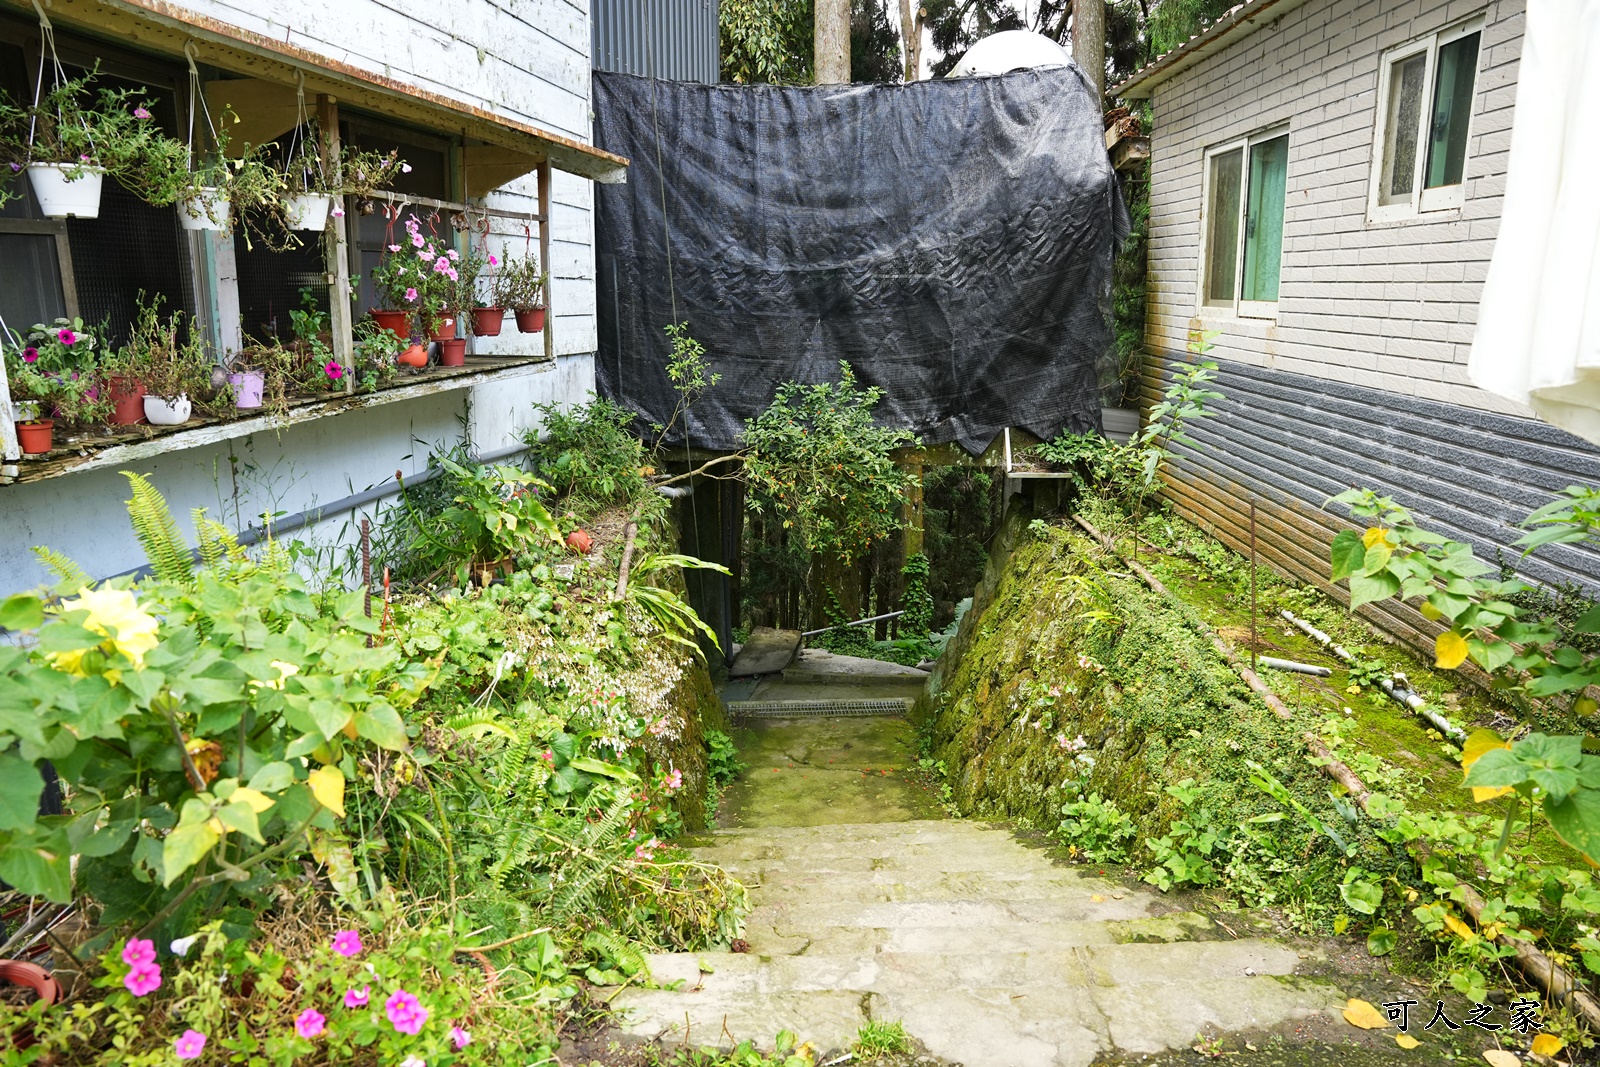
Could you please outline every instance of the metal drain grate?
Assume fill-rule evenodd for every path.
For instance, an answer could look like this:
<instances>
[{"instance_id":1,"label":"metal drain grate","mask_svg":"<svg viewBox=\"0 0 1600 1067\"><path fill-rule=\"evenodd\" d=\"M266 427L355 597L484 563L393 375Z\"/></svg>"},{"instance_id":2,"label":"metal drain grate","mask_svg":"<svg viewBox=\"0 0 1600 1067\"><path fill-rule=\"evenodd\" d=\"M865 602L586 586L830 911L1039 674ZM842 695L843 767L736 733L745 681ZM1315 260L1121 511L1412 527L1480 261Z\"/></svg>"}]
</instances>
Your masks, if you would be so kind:
<instances>
[{"instance_id":1,"label":"metal drain grate","mask_svg":"<svg viewBox=\"0 0 1600 1067\"><path fill-rule=\"evenodd\" d=\"M842 717L884 715L902 715L910 712L913 701L908 698L887 699L778 701L732 701L727 704L729 714L734 717L773 718L808 717Z\"/></svg>"}]
</instances>

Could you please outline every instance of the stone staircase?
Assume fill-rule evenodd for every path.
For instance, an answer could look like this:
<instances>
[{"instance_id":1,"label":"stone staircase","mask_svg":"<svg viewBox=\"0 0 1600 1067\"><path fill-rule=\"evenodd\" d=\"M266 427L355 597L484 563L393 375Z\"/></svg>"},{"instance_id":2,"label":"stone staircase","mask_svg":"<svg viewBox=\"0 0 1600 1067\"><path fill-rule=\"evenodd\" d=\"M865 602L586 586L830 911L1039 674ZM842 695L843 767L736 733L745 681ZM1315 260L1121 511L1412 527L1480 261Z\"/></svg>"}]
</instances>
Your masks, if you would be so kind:
<instances>
[{"instance_id":1,"label":"stone staircase","mask_svg":"<svg viewBox=\"0 0 1600 1067\"><path fill-rule=\"evenodd\" d=\"M936 1056L973 1067L1080 1067L1108 1054L1146 1054L1191 1045L1200 1033L1261 1030L1339 1011L1346 997L1331 983L1295 975L1305 962L1294 948L1268 939L1235 939L1201 914L1174 910L1154 891L1132 889L1052 861L1044 852L1024 845L1005 829L957 819L816 826L763 827L720 831L696 856L729 869L750 887L755 908L747 921L748 952L657 955L650 959L655 984L669 988L623 990L613 1001L633 1039L722 1047L747 1038L768 1046L778 1029L791 1029L823 1051L847 1048L868 1019L898 1020Z\"/></svg>"}]
</instances>

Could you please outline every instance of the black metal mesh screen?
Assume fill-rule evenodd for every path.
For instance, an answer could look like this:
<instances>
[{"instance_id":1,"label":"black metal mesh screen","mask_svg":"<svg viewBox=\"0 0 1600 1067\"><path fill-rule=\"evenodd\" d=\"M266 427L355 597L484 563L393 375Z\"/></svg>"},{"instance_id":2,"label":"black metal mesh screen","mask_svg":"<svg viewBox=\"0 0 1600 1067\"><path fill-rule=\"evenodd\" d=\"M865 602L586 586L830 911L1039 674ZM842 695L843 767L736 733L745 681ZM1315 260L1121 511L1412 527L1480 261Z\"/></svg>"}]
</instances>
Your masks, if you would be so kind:
<instances>
[{"instance_id":1,"label":"black metal mesh screen","mask_svg":"<svg viewBox=\"0 0 1600 1067\"><path fill-rule=\"evenodd\" d=\"M301 247L285 251L272 251L256 241L253 249L247 248L243 233L236 235L235 248L238 270L238 290L243 331L246 336L259 340L290 340L293 336L290 312L302 306L302 290L310 290L319 311L328 312L328 288L324 281L321 234L307 231L298 235L304 243Z\"/></svg>"},{"instance_id":2,"label":"black metal mesh screen","mask_svg":"<svg viewBox=\"0 0 1600 1067\"><path fill-rule=\"evenodd\" d=\"M67 225L81 314L86 323L95 326L106 323L106 334L114 344L122 344L134 319L140 294L164 296L163 314L176 310L192 312L192 278L189 254L173 207L153 208L108 178L104 183L98 219L68 219Z\"/></svg>"}]
</instances>

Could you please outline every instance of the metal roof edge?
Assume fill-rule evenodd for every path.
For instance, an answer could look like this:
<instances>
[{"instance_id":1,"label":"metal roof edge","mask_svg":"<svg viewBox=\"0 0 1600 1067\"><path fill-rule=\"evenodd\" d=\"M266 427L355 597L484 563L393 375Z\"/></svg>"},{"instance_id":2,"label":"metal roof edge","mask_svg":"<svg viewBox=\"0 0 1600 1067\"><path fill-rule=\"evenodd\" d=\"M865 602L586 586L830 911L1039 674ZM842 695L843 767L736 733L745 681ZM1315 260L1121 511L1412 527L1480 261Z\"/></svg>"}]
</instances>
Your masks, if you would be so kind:
<instances>
[{"instance_id":1,"label":"metal roof edge","mask_svg":"<svg viewBox=\"0 0 1600 1067\"><path fill-rule=\"evenodd\" d=\"M1248 0L1226 12L1202 32L1153 61L1110 89L1109 95L1130 99L1148 99L1157 86L1211 53L1227 46L1255 31L1265 17L1274 19L1302 5L1307 0Z\"/></svg>"}]
</instances>

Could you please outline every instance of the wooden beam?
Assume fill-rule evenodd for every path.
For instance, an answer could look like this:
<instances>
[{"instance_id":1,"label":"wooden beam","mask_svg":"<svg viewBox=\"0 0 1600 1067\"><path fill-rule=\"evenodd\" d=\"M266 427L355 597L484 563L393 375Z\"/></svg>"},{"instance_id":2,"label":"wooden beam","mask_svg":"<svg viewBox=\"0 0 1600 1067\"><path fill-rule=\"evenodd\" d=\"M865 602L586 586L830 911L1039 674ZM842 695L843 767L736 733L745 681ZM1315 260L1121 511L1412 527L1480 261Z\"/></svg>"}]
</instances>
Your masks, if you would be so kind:
<instances>
[{"instance_id":1,"label":"wooden beam","mask_svg":"<svg viewBox=\"0 0 1600 1067\"><path fill-rule=\"evenodd\" d=\"M547 160L538 166L539 238L541 268L546 273L545 292L546 315L544 329L545 355L547 359L554 359L554 331L555 309L552 296L554 277L550 256L551 240L551 167Z\"/></svg>"},{"instance_id":2,"label":"wooden beam","mask_svg":"<svg viewBox=\"0 0 1600 1067\"><path fill-rule=\"evenodd\" d=\"M203 87L203 95L212 118L220 125L225 111L230 109L239 121L227 127L230 156L239 157L250 147L271 143L300 124L298 98L294 87L255 78L207 81Z\"/></svg>"},{"instance_id":3,"label":"wooden beam","mask_svg":"<svg viewBox=\"0 0 1600 1067\"><path fill-rule=\"evenodd\" d=\"M330 329L334 356L339 363L348 368L354 368L353 330L350 273L346 223L341 199L337 215L331 212L324 229L324 262L329 289ZM317 112L321 143L319 147L325 172L330 169L341 148L337 100L328 94L319 94L317 98ZM347 394L353 392L356 375L351 373L344 376L344 390Z\"/></svg>"}]
</instances>

